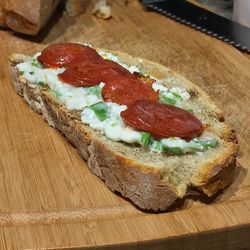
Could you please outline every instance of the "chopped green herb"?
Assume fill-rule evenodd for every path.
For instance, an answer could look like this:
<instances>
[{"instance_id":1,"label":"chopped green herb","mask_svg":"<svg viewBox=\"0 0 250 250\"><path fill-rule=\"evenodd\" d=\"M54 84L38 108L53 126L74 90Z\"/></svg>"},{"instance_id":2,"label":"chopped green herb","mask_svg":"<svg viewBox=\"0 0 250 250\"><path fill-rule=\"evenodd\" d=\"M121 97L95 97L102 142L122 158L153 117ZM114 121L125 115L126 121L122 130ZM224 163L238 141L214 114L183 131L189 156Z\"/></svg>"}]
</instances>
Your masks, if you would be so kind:
<instances>
[{"instance_id":1,"label":"chopped green herb","mask_svg":"<svg viewBox=\"0 0 250 250\"><path fill-rule=\"evenodd\" d=\"M165 144L163 144L163 148L164 152L165 152L171 155L182 155L183 153L182 149L179 147L170 147Z\"/></svg>"},{"instance_id":2,"label":"chopped green herb","mask_svg":"<svg viewBox=\"0 0 250 250\"><path fill-rule=\"evenodd\" d=\"M108 113L107 105L103 102L100 102L93 104L87 107L94 111L95 114L100 121L102 121L106 119L107 117L107 111Z\"/></svg>"},{"instance_id":3,"label":"chopped green herb","mask_svg":"<svg viewBox=\"0 0 250 250\"><path fill-rule=\"evenodd\" d=\"M150 140L150 138L151 134L147 132L141 132L141 135L140 144L145 147L147 146Z\"/></svg>"},{"instance_id":4,"label":"chopped green herb","mask_svg":"<svg viewBox=\"0 0 250 250\"><path fill-rule=\"evenodd\" d=\"M218 141L214 139L215 140L200 141L198 141L200 145L201 144L205 149L212 148L213 148L217 146L218 142Z\"/></svg>"},{"instance_id":5,"label":"chopped green herb","mask_svg":"<svg viewBox=\"0 0 250 250\"><path fill-rule=\"evenodd\" d=\"M30 72L28 73L32 75L35 73L32 71Z\"/></svg>"},{"instance_id":6,"label":"chopped green herb","mask_svg":"<svg viewBox=\"0 0 250 250\"><path fill-rule=\"evenodd\" d=\"M109 59L108 55L106 54L108 53L103 53L102 56L104 59Z\"/></svg>"},{"instance_id":7,"label":"chopped green herb","mask_svg":"<svg viewBox=\"0 0 250 250\"><path fill-rule=\"evenodd\" d=\"M63 94L59 91L55 91L56 98L57 97L61 97L62 95Z\"/></svg>"},{"instance_id":8,"label":"chopped green herb","mask_svg":"<svg viewBox=\"0 0 250 250\"><path fill-rule=\"evenodd\" d=\"M100 86L92 86L94 87L89 87L87 91L87 95L93 94L97 96L97 97L101 97L101 90Z\"/></svg>"},{"instance_id":9,"label":"chopped green herb","mask_svg":"<svg viewBox=\"0 0 250 250\"><path fill-rule=\"evenodd\" d=\"M19 71L19 74L22 75L24 74L24 71Z\"/></svg>"},{"instance_id":10,"label":"chopped green herb","mask_svg":"<svg viewBox=\"0 0 250 250\"><path fill-rule=\"evenodd\" d=\"M44 87L45 85L45 83L43 81L39 81L38 84L39 86Z\"/></svg>"},{"instance_id":11,"label":"chopped green herb","mask_svg":"<svg viewBox=\"0 0 250 250\"><path fill-rule=\"evenodd\" d=\"M196 138L188 142L184 141L185 140L178 138L175 137L171 138L163 139L161 140L163 151L170 155L180 155L188 153L202 152L209 148L215 147L218 143L219 142L215 139L200 141L200 140ZM181 144L173 144L173 146L170 144L167 143L175 140L179 140L177 141Z\"/></svg>"},{"instance_id":12,"label":"chopped green herb","mask_svg":"<svg viewBox=\"0 0 250 250\"><path fill-rule=\"evenodd\" d=\"M168 97L162 92L160 90L159 99L160 97L160 102L164 104L175 105L176 104L176 100L173 99Z\"/></svg>"},{"instance_id":13,"label":"chopped green herb","mask_svg":"<svg viewBox=\"0 0 250 250\"><path fill-rule=\"evenodd\" d=\"M32 60L31 65L35 67L40 67L40 65L36 58L35 58L33 59Z\"/></svg>"},{"instance_id":14,"label":"chopped green herb","mask_svg":"<svg viewBox=\"0 0 250 250\"><path fill-rule=\"evenodd\" d=\"M174 147L170 148L170 151L175 155L181 155L182 153L182 149L179 147Z\"/></svg>"},{"instance_id":15,"label":"chopped green herb","mask_svg":"<svg viewBox=\"0 0 250 250\"><path fill-rule=\"evenodd\" d=\"M204 147L197 141L198 142L194 141L190 141L188 144L188 148L186 150L187 152L191 153L199 151L203 151L204 149Z\"/></svg>"},{"instance_id":16,"label":"chopped green herb","mask_svg":"<svg viewBox=\"0 0 250 250\"><path fill-rule=\"evenodd\" d=\"M178 99L182 99L182 97L178 94L174 92L170 92Z\"/></svg>"},{"instance_id":17,"label":"chopped green herb","mask_svg":"<svg viewBox=\"0 0 250 250\"><path fill-rule=\"evenodd\" d=\"M212 148L217 146L218 142L216 139L214 139L203 141L196 139L194 139L187 144L189 144L188 151L192 153L192 152L203 151L209 148Z\"/></svg>"},{"instance_id":18,"label":"chopped green herb","mask_svg":"<svg viewBox=\"0 0 250 250\"><path fill-rule=\"evenodd\" d=\"M163 146L161 142L156 140L150 140L148 146L149 144L149 148L154 152L158 152L158 153L162 152Z\"/></svg>"},{"instance_id":19,"label":"chopped green herb","mask_svg":"<svg viewBox=\"0 0 250 250\"><path fill-rule=\"evenodd\" d=\"M111 124L111 127L113 127L117 126L117 123L115 122Z\"/></svg>"},{"instance_id":20,"label":"chopped green herb","mask_svg":"<svg viewBox=\"0 0 250 250\"><path fill-rule=\"evenodd\" d=\"M193 113L193 109L187 109L185 110L191 113Z\"/></svg>"},{"instance_id":21,"label":"chopped green herb","mask_svg":"<svg viewBox=\"0 0 250 250\"><path fill-rule=\"evenodd\" d=\"M172 147L170 148L169 149L169 153L173 154L174 155L181 155L183 153L181 148L179 147Z\"/></svg>"}]
</instances>

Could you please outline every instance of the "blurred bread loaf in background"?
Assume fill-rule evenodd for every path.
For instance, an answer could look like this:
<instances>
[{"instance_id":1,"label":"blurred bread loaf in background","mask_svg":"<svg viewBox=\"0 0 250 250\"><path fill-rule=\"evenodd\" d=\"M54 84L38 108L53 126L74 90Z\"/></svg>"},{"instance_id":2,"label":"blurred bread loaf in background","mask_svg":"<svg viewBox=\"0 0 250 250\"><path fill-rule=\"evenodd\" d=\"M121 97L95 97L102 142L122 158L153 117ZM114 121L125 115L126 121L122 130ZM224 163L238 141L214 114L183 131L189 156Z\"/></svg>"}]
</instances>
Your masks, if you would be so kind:
<instances>
[{"instance_id":1,"label":"blurred bread loaf in background","mask_svg":"<svg viewBox=\"0 0 250 250\"><path fill-rule=\"evenodd\" d=\"M44 27L48 20L51 16L56 8L60 0L34 0L30 1L22 0L0 0L0 25L3 26L8 27L17 32L26 34L33 35L37 34L42 27Z\"/></svg>"},{"instance_id":2,"label":"blurred bread loaf in background","mask_svg":"<svg viewBox=\"0 0 250 250\"><path fill-rule=\"evenodd\" d=\"M86 3L91 0L25 0L0 0L0 26L9 28L16 32L22 33L30 35L35 35L45 26L55 10L59 4L65 4L65 13L69 16L75 16L80 14L85 11ZM100 18L107 19L111 17L111 7L107 5L107 0L98 0L92 2L95 3L93 14Z\"/></svg>"}]
</instances>

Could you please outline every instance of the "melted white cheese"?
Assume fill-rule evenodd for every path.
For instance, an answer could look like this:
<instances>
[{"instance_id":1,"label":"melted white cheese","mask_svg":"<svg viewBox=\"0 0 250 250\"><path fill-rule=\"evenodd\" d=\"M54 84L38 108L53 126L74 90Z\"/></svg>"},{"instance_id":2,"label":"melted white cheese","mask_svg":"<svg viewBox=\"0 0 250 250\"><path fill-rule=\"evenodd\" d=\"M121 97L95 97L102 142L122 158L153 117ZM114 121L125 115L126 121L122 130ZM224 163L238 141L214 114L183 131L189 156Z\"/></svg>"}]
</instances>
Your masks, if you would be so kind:
<instances>
[{"instance_id":1,"label":"melted white cheese","mask_svg":"<svg viewBox=\"0 0 250 250\"><path fill-rule=\"evenodd\" d=\"M102 134L105 134L107 138L108 138L115 141L123 141L129 143L140 143L141 135L141 133L136 131L132 128L126 125L123 121L120 116L120 112L121 112L127 109L127 106L123 105L119 105L115 103L109 102L108 102L106 106L107 106L107 117L105 120L101 121L98 119L94 112L94 111L89 108L85 108L82 112L81 114L81 118L82 122L87 124L91 127L97 130L100 130Z\"/></svg>"},{"instance_id":2,"label":"melted white cheese","mask_svg":"<svg viewBox=\"0 0 250 250\"><path fill-rule=\"evenodd\" d=\"M168 88L164 86L157 81L152 84L152 87L155 91L160 90L158 91L163 91L167 92L168 90Z\"/></svg>"},{"instance_id":3,"label":"melted white cheese","mask_svg":"<svg viewBox=\"0 0 250 250\"><path fill-rule=\"evenodd\" d=\"M102 100L102 97L91 93L89 93L90 88L86 87L81 87L77 88L69 84L64 83L58 79L58 74L63 72L65 70L64 68L52 69L45 69L41 67L33 66L32 62L37 55L34 58L24 62L17 65L18 70L23 73L23 75L27 80L33 84L36 84L40 85L44 84L49 86L50 88L55 94L65 105L67 109L72 110L81 110L87 106ZM103 85L103 83L100 83L100 89Z\"/></svg>"}]
</instances>

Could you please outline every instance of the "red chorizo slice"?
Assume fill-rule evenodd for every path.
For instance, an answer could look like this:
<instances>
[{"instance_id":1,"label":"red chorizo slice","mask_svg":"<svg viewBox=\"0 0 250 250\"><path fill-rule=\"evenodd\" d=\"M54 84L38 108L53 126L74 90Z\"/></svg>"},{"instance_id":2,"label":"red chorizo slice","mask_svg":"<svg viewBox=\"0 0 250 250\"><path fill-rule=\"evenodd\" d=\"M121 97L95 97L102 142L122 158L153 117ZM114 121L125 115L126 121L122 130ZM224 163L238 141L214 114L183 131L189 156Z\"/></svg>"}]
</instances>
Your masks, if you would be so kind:
<instances>
[{"instance_id":1,"label":"red chorizo slice","mask_svg":"<svg viewBox=\"0 0 250 250\"><path fill-rule=\"evenodd\" d=\"M76 87L84 87L97 85L102 81L102 77L101 76L98 72L100 69L92 62L84 61L80 61L82 62L73 63L67 67L65 71L59 74L58 73L58 78L62 81Z\"/></svg>"},{"instance_id":2,"label":"red chorizo slice","mask_svg":"<svg viewBox=\"0 0 250 250\"><path fill-rule=\"evenodd\" d=\"M202 125L201 121L189 112L174 106L170 105L161 104L153 101L145 100L140 100L129 106L126 110L121 112L121 116L125 123L138 130L143 131L149 132L157 138L180 137L180 138L189 139L196 137L200 135L202 131Z\"/></svg>"},{"instance_id":3,"label":"red chorizo slice","mask_svg":"<svg viewBox=\"0 0 250 250\"><path fill-rule=\"evenodd\" d=\"M61 44L53 44L49 46L45 49L42 52L40 56L38 56L38 61L46 67L49 68L58 68L68 66L71 62L75 62L81 60L96 60L101 58L101 56L93 49L91 47L73 43L63 43Z\"/></svg>"},{"instance_id":4,"label":"red chorizo slice","mask_svg":"<svg viewBox=\"0 0 250 250\"><path fill-rule=\"evenodd\" d=\"M130 77L131 73L118 64L114 62L102 59L94 60L84 60L73 63L73 62L69 65L63 73L58 74L59 79L64 82L72 85L78 87L83 87L96 85L102 82L107 83L105 82L110 82L114 81L114 79L123 77L124 76Z\"/></svg>"},{"instance_id":5,"label":"red chorizo slice","mask_svg":"<svg viewBox=\"0 0 250 250\"><path fill-rule=\"evenodd\" d=\"M121 105L127 105L127 106L131 105L138 100L145 100L158 101L158 92L153 90L152 88L152 84L144 84L140 81L131 77L116 77L118 78L114 79L106 84L105 85L102 90L102 95L103 99L107 102L114 102Z\"/></svg>"},{"instance_id":6,"label":"red chorizo slice","mask_svg":"<svg viewBox=\"0 0 250 250\"><path fill-rule=\"evenodd\" d=\"M131 77L132 74L126 69L119 64L113 61L109 60L102 60L104 61L99 61L100 63L100 65L99 65L102 69L102 73L103 81L106 82L112 81L112 79L118 76L124 76Z\"/></svg>"}]
</instances>

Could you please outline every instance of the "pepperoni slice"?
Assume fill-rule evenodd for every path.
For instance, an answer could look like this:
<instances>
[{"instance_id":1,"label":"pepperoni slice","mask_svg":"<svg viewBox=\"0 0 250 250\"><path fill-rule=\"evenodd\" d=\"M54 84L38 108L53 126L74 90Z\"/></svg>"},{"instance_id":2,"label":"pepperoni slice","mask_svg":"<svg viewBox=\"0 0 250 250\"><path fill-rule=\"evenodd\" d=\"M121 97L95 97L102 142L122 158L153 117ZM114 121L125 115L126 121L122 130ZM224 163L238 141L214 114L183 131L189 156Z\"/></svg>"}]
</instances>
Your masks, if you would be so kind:
<instances>
[{"instance_id":1,"label":"pepperoni slice","mask_svg":"<svg viewBox=\"0 0 250 250\"><path fill-rule=\"evenodd\" d=\"M64 82L72 85L76 87L84 87L98 85L102 80L102 78L100 74L98 74L98 69L94 63L86 61L82 61L78 63L73 63L67 67L65 71L62 73L58 74L59 79Z\"/></svg>"},{"instance_id":2,"label":"pepperoni slice","mask_svg":"<svg viewBox=\"0 0 250 250\"><path fill-rule=\"evenodd\" d=\"M49 46L45 49L44 49L39 57L38 56L38 61L46 67L51 68L53 68L64 67L68 65L72 62L75 62L81 60L96 60L101 58L97 52L93 49L88 46L72 43L64 43L60 44L54 44Z\"/></svg>"},{"instance_id":3,"label":"pepperoni slice","mask_svg":"<svg viewBox=\"0 0 250 250\"><path fill-rule=\"evenodd\" d=\"M138 100L146 100L157 101L158 99L158 92L154 91L152 88L152 84L145 84L142 82L132 77L116 77L118 78L114 79L106 84L105 85L102 89L102 95L103 99L107 102L114 102L121 105L127 105L127 106L131 105Z\"/></svg>"},{"instance_id":4,"label":"pepperoni slice","mask_svg":"<svg viewBox=\"0 0 250 250\"><path fill-rule=\"evenodd\" d=\"M72 85L76 87L84 87L97 85L101 82L105 82L105 86L102 91L102 94L105 101L111 101L120 104L130 105L138 100L144 99L158 101L158 93L152 89L152 85L153 81L138 74L133 75L126 69L117 63L112 61L103 59L95 50L87 46L71 43L66 43L64 44L55 44L48 47L42 52L38 59L45 67L66 67L66 70L62 73L58 74L59 79L64 82Z\"/></svg>"},{"instance_id":5,"label":"pepperoni slice","mask_svg":"<svg viewBox=\"0 0 250 250\"><path fill-rule=\"evenodd\" d=\"M97 60L93 59L91 60L84 60L73 63L73 62L69 65L63 73L58 74L59 79L64 82L73 85L77 87L83 87L96 85L102 82L110 82L118 77L125 76L129 77L131 74L130 72L118 64L114 62L107 60L101 59Z\"/></svg>"},{"instance_id":6,"label":"pepperoni slice","mask_svg":"<svg viewBox=\"0 0 250 250\"><path fill-rule=\"evenodd\" d=\"M101 69L100 75L101 73L102 75L103 80L106 84L106 82L110 82L118 77L123 77L121 76L127 77L131 77L131 73L126 69L117 63L113 61L109 60L102 60L104 61L100 61L100 65L99 66Z\"/></svg>"},{"instance_id":7,"label":"pepperoni slice","mask_svg":"<svg viewBox=\"0 0 250 250\"><path fill-rule=\"evenodd\" d=\"M111 78L110 74L105 80L106 85L103 87L102 92L103 99L108 102L115 102L122 105L129 105L133 104L136 100L147 100L158 101L158 92L153 90L152 87L154 80L149 78L150 77L145 77L139 73L135 73L131 74L131 73L127 71L127 74L119 72L120 74L117 75L113 74ZM118 65L123 69L125 68Z\"/></svg>"},{"instance_id":8,"label":"pepperoni slice","mask_svg":"<svg viewBox=\"0 0 250 250\"><path fill-rule=\"evenodd\" d=\"M201 121L194 116L189 112L171 105L166 105L151 101L145 100L140 100L129 106L127 110L121 112L121 116L125 123L133 127L138 130L149 132L157 138L180 137L186 139L190 139L199 135L202 131L202 125Z\"/></svg>"}]
</instances>

